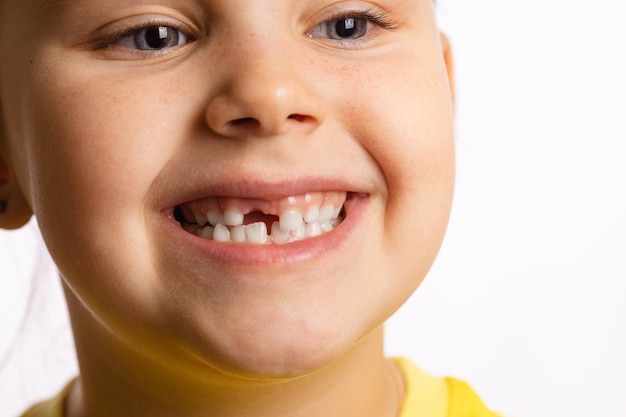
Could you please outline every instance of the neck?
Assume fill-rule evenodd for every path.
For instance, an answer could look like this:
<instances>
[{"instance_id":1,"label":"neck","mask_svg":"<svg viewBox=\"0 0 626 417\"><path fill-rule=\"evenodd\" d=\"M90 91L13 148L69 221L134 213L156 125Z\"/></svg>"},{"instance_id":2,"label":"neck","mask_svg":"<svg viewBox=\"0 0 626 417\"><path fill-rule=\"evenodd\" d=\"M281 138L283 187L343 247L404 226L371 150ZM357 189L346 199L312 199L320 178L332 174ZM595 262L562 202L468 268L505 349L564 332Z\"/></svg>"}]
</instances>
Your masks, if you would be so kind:
<instances>
[{"instance_id":1,"label":"neck","mask_svg":"<svg viewBox=\"0 0 626 417\"><path fill-rule=\"evenodd\" d=\"M226 417L258 417L287 415L297 417L342 417L349 415L368 417L390 417L398 415L402 399L401 384L396 368L384 358L382 328L376 329L359 341L341 357L322 368L306 374L288 378L245 377L229 375L203 363L196 363L194 367L179 367L165 364L154 356L141 352L118 339L107 330L66 290L74 331L81 374L71 392L67 408L67 417L101 417L114 415L120 417L153 416Z\"/></svg>"}]
</instances>

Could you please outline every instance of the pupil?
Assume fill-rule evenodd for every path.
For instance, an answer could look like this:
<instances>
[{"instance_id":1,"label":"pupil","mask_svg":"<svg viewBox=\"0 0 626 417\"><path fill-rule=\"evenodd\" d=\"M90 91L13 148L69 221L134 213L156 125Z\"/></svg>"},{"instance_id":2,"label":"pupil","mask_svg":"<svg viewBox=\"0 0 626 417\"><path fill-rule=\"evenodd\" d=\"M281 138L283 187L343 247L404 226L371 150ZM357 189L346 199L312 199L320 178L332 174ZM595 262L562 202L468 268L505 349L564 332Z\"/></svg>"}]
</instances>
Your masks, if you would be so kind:
<instances>
[{"instance_id":1,"label":"pupil","mask_svg":"<svg viewBox=\"0 0 626 417\"><path fill-rule=\"evenodd\" d=\"M165 47L168 44L169 32L168 28L163 26L154 26L146 29L145 37L147 45L151 48L157 49Z\"/></svg>"},{"instance_id":2,"label":"pupil","mask_svg":"<svg viewBox=\"0 0 626 417\"><path fill-rule=\"evenodd\" d=\"M343 37L349 37L353 36L356 31L356 23L354 18L346 18L337 22L336 27L336 32L338 36Z\"/></svg>"}]
</instances>

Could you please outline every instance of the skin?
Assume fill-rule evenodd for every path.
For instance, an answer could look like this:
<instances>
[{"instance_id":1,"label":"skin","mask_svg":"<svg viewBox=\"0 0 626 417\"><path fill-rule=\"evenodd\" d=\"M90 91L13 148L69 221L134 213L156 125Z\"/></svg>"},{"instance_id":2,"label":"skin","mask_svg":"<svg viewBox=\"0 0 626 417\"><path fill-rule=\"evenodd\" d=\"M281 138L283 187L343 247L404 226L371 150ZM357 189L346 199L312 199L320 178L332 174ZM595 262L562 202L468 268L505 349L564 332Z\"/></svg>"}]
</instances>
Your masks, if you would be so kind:
<instances>
[{"instance_id":1,"label":"skin","mask_svg":"<svg viewBox=\"0 0 626 417\"><path fill-rule=\"evenodd\" d=\"M7 212L0 214L0 227L18 228L34 213L63 281L75 337L81 373L70 394L67 416L258 416L283 415L298 416L397 416L402 397L401 377L382 353L382 324L417 288L434 260L444 234L452 197L454 170L452 89L449 47L438 34L430 0L330 1L326 0L134 1L123 0L3 1L0 13L0 88L2 127L0 134L0 198L8 201ZM272 198L318 190L358 192L362 199L341 226L324 238L264 252L249 246L233 258L214 242L201 243L177 234L170 215L174 205L213 194L218 188L221 194ZM374 26L358 41L338 41L306 35L332 16L369 10L384 13L393 30ZM139 52L115 34L147 23L179 27L190 41L161 52Z\"/></svg>"}]
</instances>

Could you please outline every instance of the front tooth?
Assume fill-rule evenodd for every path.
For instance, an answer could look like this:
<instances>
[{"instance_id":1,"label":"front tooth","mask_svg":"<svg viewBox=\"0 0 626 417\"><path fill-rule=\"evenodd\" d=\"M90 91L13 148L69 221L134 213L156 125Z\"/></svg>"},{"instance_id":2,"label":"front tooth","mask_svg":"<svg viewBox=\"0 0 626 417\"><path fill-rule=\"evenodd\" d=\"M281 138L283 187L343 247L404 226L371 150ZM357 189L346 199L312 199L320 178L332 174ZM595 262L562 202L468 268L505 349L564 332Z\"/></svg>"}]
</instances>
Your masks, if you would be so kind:
<instances>
[{"instance_id":1,"label":"front tooth","mask_svg":"<svg viewBox=\"0 0 626 417\"><path fill-rule=\"evenodd\" d=\"M235 209L227 209L224 214L225 225L228 226L235 226L242 225L244 220L244 214L239 211Z\"/></svg>"},{"instance_id":2,"label":"front tooth","mask_svg":"<svg viewBox=\"0 0 626 417\"><path fill-rule=\"evenodd\" d=\"M305 238L306 237L307 229L306 225L307 224L303 223L293 232L293 237L297 240L301 240Z\"/></svg>"},{"instance_id":3,"label":"front tooth","mask_svg":"<svg viewBox=\"0 0 626 417\"><path fill-rule=\"evenodd\" d=\"M280 215L279 219L280 227L283 231L297 231L299 227L303 225L304 221L301 213L296 210L289 210Z\"/></svg>"},{"instance_id":4,"label":"front tooth","mask_svg":"<svg viewBox=\"0 0 626 417\"><path fill-rule=\"evenodd\" d=\"M241 225L239 225L232 228L231 233L231 238L234 242L241 243L246 241L246 235L245 226Z\"/></svg>"},{"instance_id":5,"label":"front tooth","mask_svg":"<svg viewBox=\"0 0 626 417\"><path fill-rule=\"evenodd\" d=\"M210 224L215 227L219 224L224 224L225 222L224 217L221 213L214 211L209 211L207 214L207 218Z\"/></svg>"},{"instance_id":6,"label":"front tooth","mask_svg":"<svg viewBox=\"0 0 626 417\"><path fill-rule=\"evenodd\" d=\"M314 223L319 221L320 209L316 206L312 206L312 207L308 209L304 217L304 219L306 223Z\"/></svg>"},{"instance_id":7,"label":"front tooth","mask_svg":"<svg viewBox=\"0 0 626 417\"><path fill-rule=\"evenodd\" d=\"M307 223L306 227L307 231L307 236L312 237L318 236L322 234L321 225L318 223Z\"/></svg>"},{"instance_id":8,"label":"front tooth","mask_svg":"<svg viewBox=\"0 0 626 417\"><path fill-rule=\"evenodd\" d=\"M321 208L318 221L321 223L324 223L330 221L333 217L333 216L335 209L332 205L327 205Z\"/></svg>"},{"instance_id":9,"label":"front tooth","mask_svg":"<svg viewBox=\"0 0 626 417\"><path fill-rule=\"evenodd\" d=\"M226 242L230 241L230 232L227 227L226 227L221 224L217 224L214 230L213 236L213 240L222 242Z\"/></svg>"},{"instance_id":10,"label":"front tooth","mask_svg":"<svg viewBox=\"0 0 626 417\"><path fill-rule=\"evenodd\" d=\"M267 232L267 228L264 222L258 222L250 224L245 227L245 234L248 242L251 243L261 244L266 242L268 237Z\"/></svg>"},{"instance_id":11,"label":"front tooth","mask_svg":"<svg viewBox=\"0 0 626 417\"><path fill-rule=\"evenodd\" d=\"M277 243L285 243L289 242L290 238L290 234L291 235L289 231L285 231L281 229L279 222L275 222L272 224L271 231L271 235L273 240Z\"/></svg>"}]
</instances>

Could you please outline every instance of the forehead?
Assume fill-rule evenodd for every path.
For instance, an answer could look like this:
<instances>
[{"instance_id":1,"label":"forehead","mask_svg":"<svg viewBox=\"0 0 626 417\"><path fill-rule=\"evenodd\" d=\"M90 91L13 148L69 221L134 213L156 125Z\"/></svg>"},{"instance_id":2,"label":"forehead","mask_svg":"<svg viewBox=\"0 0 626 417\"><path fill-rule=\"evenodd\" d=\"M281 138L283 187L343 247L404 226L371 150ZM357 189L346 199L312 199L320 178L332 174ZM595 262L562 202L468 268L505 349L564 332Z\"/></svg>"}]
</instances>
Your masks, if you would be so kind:
<instances>
[{"instance_id":1,"label":"forehead","mask_svg":"<svg viewBox=\"0 0 626 417\"><path fill-rule=\"evenodd\" d=\"M212 23L221 18L238 16L239 22L281 19L285 17L299 19L298 23L308 24L311 16L316 16L317 11L326 9L363 10L370 7L376 10L390 10L399 21L407 22L423 18L434 24L434 16L430 16L431 12L420 13L432 8L433 0L387 0L365 1L343 0L0 0L0 42L4 43L18 37L22 39L37 37L46 39L74 36L78 34L86 35L90 31L123 18L143 14L160 14L167 15L171 12L177 17L183 15L193 22L201 25L210 21ZM261 11L268 9L280 10L279 15L263 14L269 19L262 19L252 10ZM415 25L413 21L412 26L416 27L431 28L431 23L424 26L424 22Z\"/></svg>"},{"instance_id":2,"label":"forehead","mask_svg":"<svg viewBox=\"0 0 626 417\"><path fill-rule=\"evenodd\" d=\"M8 2L12 3L23 4L29 3L34 6L41 10L49 11L62 8L67 7L71 5L76 5L82 3L83 1L90 2L99 1L97 0L0 0L0 4ZM178 1L176 0L168 1L162 0L163 3L170 3ZM135 3L141 3L146 2L146 0L136 0ZM278 2L282 0L272 0L272 2ZM432 0L432 3L435 4L437 0ZM409 0L413 2L418 2L418 0ZM207 0L196 0L199 1L209 1ZM220 1L230 1L228 0L217 0ZM257 0L251 0L254 1L259 1Z\"/></svg>"},{"instance_id":3,"label":"forehead","mask_svg":"<svg viewBox=\"0 0 626 417\"><path fill-rule=\"evenodd\" d=\"M216 7L220 10L228 5L231 11L239 7L267 5L278 6L297 7L293 10L310 10L345 3L346 7L363 9L370 3L373 7L392 8L402 15L419 5L432 5L436 0L392 0L372 1L332 0L0 0L0 19L6 22L15 24L17 20L24 19L20 24L24 24L28 21L34 24L62 23L56 18L70 14L73 20L80 15L85 20L89 20L88 14L95 13L94 17L99 16L103 10L112 11L118 10L120 14L122 9L133 7L172 7L190 11L210 10ZM67 21L73 24L78 22Z\"/></svg>"}]
</instances>

